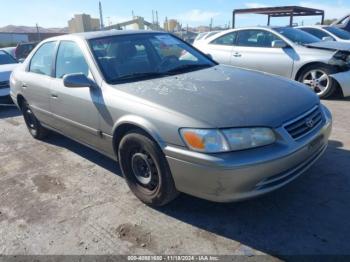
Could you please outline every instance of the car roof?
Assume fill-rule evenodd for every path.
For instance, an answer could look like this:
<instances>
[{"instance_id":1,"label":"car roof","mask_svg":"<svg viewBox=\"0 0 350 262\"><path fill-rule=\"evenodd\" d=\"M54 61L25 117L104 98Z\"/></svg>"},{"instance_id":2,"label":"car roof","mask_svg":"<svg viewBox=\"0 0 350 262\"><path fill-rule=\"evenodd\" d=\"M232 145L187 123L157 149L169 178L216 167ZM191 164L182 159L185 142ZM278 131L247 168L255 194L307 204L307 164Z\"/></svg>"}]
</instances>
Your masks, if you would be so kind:
<instances>
[{"instance_id":1,"label":"car roof","mask_svg":"<svg viewBox=\"0 0 350 262\"><path fill-rule=\"evenodd\" d=\"M332 27L329 25L311 25L307 26L299 26L295 27L298 29L299 28L315 28L318 29L316 28L321 29L327 27Z\"/></svg>"},{"instance_id":2,"label":"car roof","mask_svg":"<svg viewBox=\"0 0 350 262\"><path fill-rule=\"evenodd\" d=\"M121 35L125 35L148 34L157 34L161 33L163 34L166 32L147 30L119 30L113 29L111 30L98 31L79 33L69 34L53 37L48 39L46 39L51 41L56 40L78 39L88 40L92 39Z\"/></svg>"}]
</instances>

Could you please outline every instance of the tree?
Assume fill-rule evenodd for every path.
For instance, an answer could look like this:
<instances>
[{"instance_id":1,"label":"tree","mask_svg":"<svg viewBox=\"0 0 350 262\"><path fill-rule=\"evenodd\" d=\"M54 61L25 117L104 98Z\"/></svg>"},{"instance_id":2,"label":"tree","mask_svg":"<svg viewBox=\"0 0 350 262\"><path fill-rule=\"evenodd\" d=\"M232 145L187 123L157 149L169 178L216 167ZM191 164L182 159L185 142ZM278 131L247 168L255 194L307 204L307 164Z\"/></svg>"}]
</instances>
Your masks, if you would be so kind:
<instances>
[{"instance_id":1,"label":"tree","mask_svg":"<svg viewBox=\"0 0 350 262\"><path fill-rule=\"evenodd\" d=\"M334 22L338 20L336 19L325 19L323 24L326 25L330 25ZM318 22L317 25L318 25L322 24Z\"/></svg>"}]
</instances>

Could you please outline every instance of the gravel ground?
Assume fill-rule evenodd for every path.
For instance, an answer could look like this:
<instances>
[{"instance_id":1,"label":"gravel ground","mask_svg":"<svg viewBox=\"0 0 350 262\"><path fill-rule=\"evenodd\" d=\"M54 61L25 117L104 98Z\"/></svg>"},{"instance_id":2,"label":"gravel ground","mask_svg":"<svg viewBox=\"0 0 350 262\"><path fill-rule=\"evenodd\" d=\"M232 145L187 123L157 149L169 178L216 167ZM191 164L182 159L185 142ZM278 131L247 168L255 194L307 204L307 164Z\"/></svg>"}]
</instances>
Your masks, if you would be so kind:
<instances>
[{"instance_id":1,"label":"gravel ground","mask_svg":"<svg viewBox=\"0 0 350 262\"><path fill-rule=\"evenodd\" d=\"M334 127L329 147L324 156L303 176L284 188L260 198L244 202L227 204L217 204L183 195L166 207L155 209L144 205L132 195L121 176L118 164L98 153L60 135L53 134L44 143L31 138L18 111L14 108L0 107L0 254L65 254L69 255L102 254L239 254L250 256L261 254L282 258L289 255L350 254L350 160L350 100L330 100L324 102L332 111L334 118Z\"/></svg>"}]
</instances>

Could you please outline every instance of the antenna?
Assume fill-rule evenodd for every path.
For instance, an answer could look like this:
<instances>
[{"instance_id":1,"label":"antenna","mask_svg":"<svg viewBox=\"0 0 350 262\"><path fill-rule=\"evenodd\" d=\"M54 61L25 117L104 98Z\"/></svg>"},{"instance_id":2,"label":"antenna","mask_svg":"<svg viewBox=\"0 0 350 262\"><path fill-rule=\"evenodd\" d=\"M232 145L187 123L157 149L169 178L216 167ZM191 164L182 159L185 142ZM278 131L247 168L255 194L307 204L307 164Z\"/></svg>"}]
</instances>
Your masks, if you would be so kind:
<instances>
[{"instance_id":1,"label":"antenna","mask_svg":"<svg viewBox=\"0 0 350 262\"><path fill-rule=\"evenodd\" d=\"M101 1L99 1L99 5L100 19L100 29L103 29L104 28L103 17L103 13Z\"/></svg>"},{"instance_id":2,"label":"antenna","mask_svg":"<svg viewBox=\"0 0 350 262\"><path fill-rule=\"evenodd\" d=\"M159 26L158 14L158 11L156 9L156 20L157 30Z\"/></svg>"}]
</instances>

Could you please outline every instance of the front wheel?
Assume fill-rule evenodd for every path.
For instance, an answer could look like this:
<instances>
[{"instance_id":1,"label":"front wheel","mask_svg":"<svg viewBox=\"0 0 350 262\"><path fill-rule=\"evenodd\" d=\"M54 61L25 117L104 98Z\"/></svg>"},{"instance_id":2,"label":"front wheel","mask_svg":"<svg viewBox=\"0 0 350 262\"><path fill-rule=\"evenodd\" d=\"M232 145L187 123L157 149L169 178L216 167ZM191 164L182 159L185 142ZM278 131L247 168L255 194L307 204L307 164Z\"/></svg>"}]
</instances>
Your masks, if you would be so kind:
<instances>
[{"instance_id":1,"label":"front wheel","mask_svg":"<svg viewBox=\"0 0 350 262\"><path fill-rule=\"evenodd\" d=\"M46 137L48 133L48 130L41 125L39 121L35 116L28 103L28 102L24 100L22 103L21 108L25 123L31 135L36 139L42 139Z\"/></svg>"},{"instance_id":2,"label":"front wheel","mask_svg":"<svg viewBox=\"0 0 350 262\"><path fill-rule=\"evenodd\" d=\"M131 191L144 203L153 206L162 206L168 203L177 197L178 193L175 186L167 161L158 145L154 141L141 131L135 130L125 135L121 140L118 152L118 158L122 172Z\"/></svg>"},{"instance_id":3,"label":"front wheel","mask_svg":"<svg viewBox=\"0 0 350 262\"><path fill-rule=\"evenodd\" d=\"M337 82L329 76L337 72L335 68L327 65L311 65L313 66L306 67L300 74L298 81L303 83L307 85L321 98L327 98L333 95L337 88Z\"/></svg>"}]
</instances>

